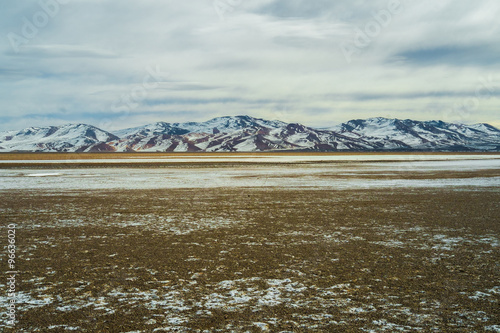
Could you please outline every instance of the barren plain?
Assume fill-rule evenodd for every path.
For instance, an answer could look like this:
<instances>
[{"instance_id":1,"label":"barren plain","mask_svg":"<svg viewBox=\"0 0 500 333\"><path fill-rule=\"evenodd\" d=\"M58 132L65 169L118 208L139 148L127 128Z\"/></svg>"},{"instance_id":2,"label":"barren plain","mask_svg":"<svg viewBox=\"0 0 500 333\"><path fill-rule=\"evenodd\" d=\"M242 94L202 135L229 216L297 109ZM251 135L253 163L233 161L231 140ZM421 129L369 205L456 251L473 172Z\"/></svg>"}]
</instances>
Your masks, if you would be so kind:
<instances>
[{"instance_id":1,"label":"barren plain","mask_svg":"<svg viewBox=\"0 0 500 333\"><path fill-rule=\"evenodd\" d=\"M4 332L392 332L500 332L500 155L324 154L221 156L146 156L109 157L74 156L68 157L40 155L29 157L0 155L0 184L3 245L6 249L6 225L16 224L18 282L16 327L0 323ZM3 320L7 303L4 292L1 296ZM3 265L7 256L5 249L0 255ZM6 290L5 277L0 285Z\"/></svg>"}]
</instances>

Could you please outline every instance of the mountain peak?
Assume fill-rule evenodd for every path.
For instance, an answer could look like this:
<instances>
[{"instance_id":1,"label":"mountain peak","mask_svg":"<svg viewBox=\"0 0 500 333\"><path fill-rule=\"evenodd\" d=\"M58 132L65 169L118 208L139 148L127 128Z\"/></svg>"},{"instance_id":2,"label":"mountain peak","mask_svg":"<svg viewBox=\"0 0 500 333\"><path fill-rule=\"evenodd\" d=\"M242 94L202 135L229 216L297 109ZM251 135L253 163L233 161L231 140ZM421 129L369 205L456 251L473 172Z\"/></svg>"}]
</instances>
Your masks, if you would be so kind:
<instances>
[{"instance_id":1,"label":"mountain peak","mask_svg":"<svg viewBox=\"0 0 500 333\"><path fill-rule=\"evenodd\" d=\"M342 151L390 151L394 150L457 151L500 151L500 130L488 124L469 125L448 123L440 120L422 121L380 117L351 120L333 128L319 130L296 123L287 123L277 120L267 120L244 115L216 117L204 122L169 123L162 121L139 127L118 131L114 135L91 125L81 124L68 124L60 126L32 127L19 131L8 131L0 134L0 151L192 151L257 151L280 150Z\"/></svg>"},{"instance_id":2,"label":"mountain peak","mask_svg":"<svg viewBox=\"0 0 500 333\"><path fill-rule=\"evenodd\" d=\"M10 132L6 135L0 135L0 141L3 151L37 151L58 152L81 151L89 149L94 145L119 139L118 137L108 132L102 130L92 125L84 124L66 124L60 126L32 127L16 132Z\"/></svg>"}]
</instances>

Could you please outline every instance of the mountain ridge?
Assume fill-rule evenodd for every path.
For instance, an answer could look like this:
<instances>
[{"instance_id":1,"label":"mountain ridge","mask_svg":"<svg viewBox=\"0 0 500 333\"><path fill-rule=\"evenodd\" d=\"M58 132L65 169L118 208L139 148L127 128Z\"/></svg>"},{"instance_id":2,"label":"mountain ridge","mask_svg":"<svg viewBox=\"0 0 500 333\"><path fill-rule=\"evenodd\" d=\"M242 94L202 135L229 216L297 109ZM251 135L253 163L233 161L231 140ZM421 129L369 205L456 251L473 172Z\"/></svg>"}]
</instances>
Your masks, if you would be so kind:
<instances>
[{"instance_id":1,"label":"mountain ridge","mask_svg":"<svg viewBox=\"0 0 500 333\"><path fill-rule=\"evenodd\" d=\"M68 124L60 126L32 127L17 131L0 132L0 152L14 152L18 151L37 152L118 152L132 151L153 152L227 152L282 151L292 150L311 151L500 151L500 130L491 125L484 123L469 125L445 122L440 120L422 121L403 119L378 117L365 119L354 119L329 128L315 128L296 123L288 123L277 120L269 120L244 115L219 117L203 122L170 123L162 122L111 132L104 131L94 126L85 124Z\"/></svg>"}]
</instances>

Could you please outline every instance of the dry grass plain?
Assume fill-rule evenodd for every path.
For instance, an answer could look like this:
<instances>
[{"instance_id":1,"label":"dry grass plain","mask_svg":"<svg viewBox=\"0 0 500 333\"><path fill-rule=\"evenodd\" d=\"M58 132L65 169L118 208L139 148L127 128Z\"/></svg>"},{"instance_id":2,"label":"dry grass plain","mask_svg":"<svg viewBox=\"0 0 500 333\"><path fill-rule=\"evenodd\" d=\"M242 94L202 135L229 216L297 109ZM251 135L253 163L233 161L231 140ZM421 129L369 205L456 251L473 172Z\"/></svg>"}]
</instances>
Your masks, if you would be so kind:
<instances>
[{"instance_id":1,"label":"dry grass plain","mask_svg":"<svg viewBox=\"0 0 500 333\"><path fill-rule=\"evenodd\" d=\"M0 327L5 332L361 332L469 332L500 332L500 190L494 187L337 190L318 188L221 188L204 189L110 190L7 190L1 191L2 227L12 222L17 225L19 284L18 322L15 328ZM474 172L475 177L498 177L498 169ZM474 176L463 172L455 174L457 178ZM400 173L400 177L411 179L411 174ZM0 255L4 263L7 254L4 250ZM434 173L427 178L446 176Z\"/></svg>"}]
</instances>

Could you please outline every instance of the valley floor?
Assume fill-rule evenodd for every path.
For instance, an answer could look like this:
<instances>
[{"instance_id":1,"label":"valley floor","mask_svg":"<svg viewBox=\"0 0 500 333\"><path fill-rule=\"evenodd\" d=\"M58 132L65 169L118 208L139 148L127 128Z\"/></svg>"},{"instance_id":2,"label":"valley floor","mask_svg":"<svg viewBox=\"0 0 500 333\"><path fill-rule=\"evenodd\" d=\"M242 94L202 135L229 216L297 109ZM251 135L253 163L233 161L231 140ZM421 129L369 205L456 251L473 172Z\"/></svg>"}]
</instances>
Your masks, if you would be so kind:
<instances>
[{"instance_id":1,"label":"valley floor","mask_svg":"<svg viewBox=\"0 0 500 333\"><path fill-rule=\"evenodd\" d=\"M498 218L500 210L499 168L497 161L465 161L419 161L335 164L239 165L198 166L180 169L176 166L151 169L123 168L63 169L11 168L0 170L2 234L8 224L16 224L18 287L18 321L14 329L2 321L0 330L7 332L338 332L428 331L443 332L500 331L500 226ZM103 175L105 187L91 181L96 174ZM4 312L7 299L3 292L0 311ZM5 249L0 255L3 264L8 256ZM7 290L5 277L0 283L1 290ZM210 175L224 179L210 183ZM107 181L115 172L115 182ZM131 172L127 181L120 180Z\"/></svg>"}]
</instances>

